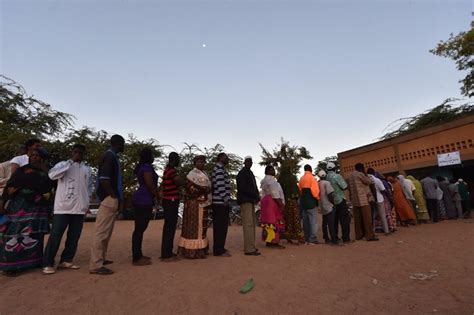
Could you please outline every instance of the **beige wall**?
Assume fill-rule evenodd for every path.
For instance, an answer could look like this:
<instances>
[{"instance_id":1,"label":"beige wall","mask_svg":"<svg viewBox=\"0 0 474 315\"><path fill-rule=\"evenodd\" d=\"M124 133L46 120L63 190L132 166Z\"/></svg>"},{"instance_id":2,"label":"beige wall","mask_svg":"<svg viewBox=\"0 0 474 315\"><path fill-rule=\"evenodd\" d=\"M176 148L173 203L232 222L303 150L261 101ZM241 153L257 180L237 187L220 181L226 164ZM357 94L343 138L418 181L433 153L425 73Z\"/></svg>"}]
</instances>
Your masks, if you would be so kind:
<instances>
[{"instance_id":1,"label":"beige wall","mask_svg":"<svg viewBox=\"0 0 474 315\"><path fill-rule=\"evenodd\" d=\"M415 169L437 165L437 154L445 153L459 150L462 161L474 160L474 114L461 119L388 140L383 141L351 150L339 153L338 156L341 163L341 171L344 175L348 175L353 169L355 164L359 162L364 163L367 168L372 167L381 173L402 172L405 170Z\"/></svg>"}]
</instances>

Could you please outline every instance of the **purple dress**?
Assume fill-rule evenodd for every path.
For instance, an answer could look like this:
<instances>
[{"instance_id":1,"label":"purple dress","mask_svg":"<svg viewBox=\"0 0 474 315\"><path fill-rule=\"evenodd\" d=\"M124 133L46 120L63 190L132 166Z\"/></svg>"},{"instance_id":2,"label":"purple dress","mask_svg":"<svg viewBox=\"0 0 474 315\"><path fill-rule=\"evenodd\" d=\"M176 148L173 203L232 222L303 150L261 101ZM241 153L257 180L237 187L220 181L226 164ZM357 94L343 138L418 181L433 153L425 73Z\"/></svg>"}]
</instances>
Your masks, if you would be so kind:
<instances>
[{"instance_id":1,"label":"purple dress","mask_svg":"<svg viewBox=\"0 0 474 315\"><path fill-rule=\"evenodd\" d=\"M153 205L154 196L148 189L146 185L144 177L144 173L151 172L153 179L153 183L157 184L158 176L151 164L142 164L139 168L137 173L137 177L139 186L137 190L132 197L132 204L140 206L149 206Z\"/></svg>"}]
</instances>

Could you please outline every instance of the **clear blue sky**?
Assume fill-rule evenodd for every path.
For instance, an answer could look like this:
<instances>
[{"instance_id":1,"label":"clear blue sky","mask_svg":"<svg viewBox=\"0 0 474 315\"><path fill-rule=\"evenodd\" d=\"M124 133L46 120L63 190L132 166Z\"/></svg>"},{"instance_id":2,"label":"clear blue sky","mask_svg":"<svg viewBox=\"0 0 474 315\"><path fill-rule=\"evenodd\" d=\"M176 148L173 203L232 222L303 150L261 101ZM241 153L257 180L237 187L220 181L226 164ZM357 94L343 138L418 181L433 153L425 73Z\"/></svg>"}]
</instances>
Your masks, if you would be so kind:
<instances>
[{"instance_id":1,"label":"clear blue sky","mask_svg":"<svg viewBox=\"0 0 474 315\"><path fill-rule=\"evenodd\" d=\"M314 157L313 165L326 156L372 142L382 135L385 127L398 118L414 115L439 104L446 98L460 96L458 80L462 77L452 61L428 53L440 39L469 28L472 8L471 1L402 0L342 1L195 1L103 1L99 0L45 1L0 0L1 38L0 71L24 85L28 92L77 117L76 126L85 125L121 134L133 133L140 138L153 138L180 149L184 141L207 147L221 142L229 151L260 158L259 143L272 148L282 136L293 144L306 146Z\"/></svg>"}]
</instances>

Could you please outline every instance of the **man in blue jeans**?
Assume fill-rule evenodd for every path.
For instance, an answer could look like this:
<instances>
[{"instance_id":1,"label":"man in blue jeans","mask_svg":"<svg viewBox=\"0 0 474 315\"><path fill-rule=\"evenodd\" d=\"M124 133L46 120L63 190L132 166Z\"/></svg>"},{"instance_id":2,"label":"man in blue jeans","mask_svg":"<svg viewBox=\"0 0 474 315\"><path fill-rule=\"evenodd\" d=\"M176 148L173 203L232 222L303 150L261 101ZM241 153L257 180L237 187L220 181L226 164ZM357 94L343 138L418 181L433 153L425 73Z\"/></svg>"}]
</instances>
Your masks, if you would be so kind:
<instances>
[{"instance_id":1,"label":"man in blue jeans","mask_svg":"<svg viewBox=\"0 0 474 315\"><path fill-rule=\"evenodd\" d=\"M301 178L298 184L298 186L300 193L300 205L303 221L303 227L306 245L310 245L319 244L316 237L317 229L317 211L318 201L320 197L320 193L319 186L315 178L312 173L312 167L309 165L305 165L304 168L305 174Z\"/></svg>"},{"instance_id":2,"label":"man in blue jeans","mask_svg":"<svg viewBox=\"0 0 474 315\"><path fill-rule=\"evenodd\" d=\"M71 159L60 162L53 167L49 172L49 177L53 180L58 180L58 184L55 199L53 224L51 233L44 254L44 263L43 274L55 274L54 263L55 257L59 249L62 237L66 229L68 229L65 245L58 267L68 269L79 269L79 266L72 263L74 257L76 252L77 246L82 230L85 215L89 208L89 202L92 191L92 169L83 162L83 157L85 152L85 148L82 144L77 144L73 147Z\"/></svg>"}]
</instances>

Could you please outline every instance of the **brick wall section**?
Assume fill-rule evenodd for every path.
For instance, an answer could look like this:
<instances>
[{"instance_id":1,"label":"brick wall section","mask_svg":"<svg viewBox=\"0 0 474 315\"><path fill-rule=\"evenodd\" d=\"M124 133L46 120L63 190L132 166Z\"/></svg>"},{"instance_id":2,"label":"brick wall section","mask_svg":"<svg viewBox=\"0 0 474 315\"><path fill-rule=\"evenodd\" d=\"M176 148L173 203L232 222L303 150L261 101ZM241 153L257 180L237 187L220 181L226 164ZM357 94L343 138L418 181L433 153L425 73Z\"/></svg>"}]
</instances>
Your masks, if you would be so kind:
<instances>
[{"instance_id":1,"label":"brick wall section","mask_svg":"<svg viewBox=\"0 0 474 315\"><path fill-rule=\"evenodd\" d=\"M341 171L345 177L354 169L354 165L359 162L364 163L367 167L372 167L382 173L403 172L407 170L435 166L437 166L437 154L459 151L461 156L462 161L474 160L474 114L460 119L387 140L382 141L340 153L338 155L341 165Z\"/></svg>"}]
</instances>

